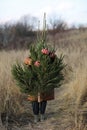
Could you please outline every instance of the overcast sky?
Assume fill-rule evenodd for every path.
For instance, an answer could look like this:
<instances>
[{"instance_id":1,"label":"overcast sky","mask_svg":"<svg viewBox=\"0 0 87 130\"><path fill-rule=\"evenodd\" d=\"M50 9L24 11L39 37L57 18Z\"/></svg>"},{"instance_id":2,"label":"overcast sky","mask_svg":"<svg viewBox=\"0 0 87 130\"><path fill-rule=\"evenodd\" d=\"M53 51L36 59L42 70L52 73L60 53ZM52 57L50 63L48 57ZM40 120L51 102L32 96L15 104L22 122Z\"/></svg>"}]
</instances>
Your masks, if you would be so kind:
<instances>
[{"instance_id":1,"label":"overcast sky","mask_svg":"<svg viewBox=\"0 0 87 130\"><path fill-rule=\"evenodd\" d=\"M56 17L60 17L64 20L69 24L86 24L87 22L87 0L0 0L0 23L1 23L12 20L19 20L22 16L30 14L30 15L34 16L39 17L40 21L43 17L44 12L46 12L47 16L47 18L51 16Z\"/></svg>"}]
</instances>

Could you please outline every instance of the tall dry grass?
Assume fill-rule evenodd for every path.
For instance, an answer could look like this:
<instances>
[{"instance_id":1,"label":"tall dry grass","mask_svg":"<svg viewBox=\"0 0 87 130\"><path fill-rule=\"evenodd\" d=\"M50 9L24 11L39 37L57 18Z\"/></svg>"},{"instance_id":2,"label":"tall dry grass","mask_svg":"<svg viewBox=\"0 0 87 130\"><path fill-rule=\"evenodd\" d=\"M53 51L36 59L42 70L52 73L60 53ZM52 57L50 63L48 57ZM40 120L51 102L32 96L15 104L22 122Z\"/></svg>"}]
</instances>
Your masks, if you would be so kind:
<instances>
[{"instance_id":1,"label":"tall dry grass","mask_svg":"<svg viewBox=\"0 0 87 130\"><path fill-rule=\"evenodd\" d=\"M74 106L75 112L75 126L76 124L75 130L77 130L77 126L79 130L87 129L87 126L83 128L82 124L87 124L87 59L87 30L84 32L78 32L76 36L74 33L68 37L68 34L65 39L59 39L59 44L57 44L57 47L59 47L59 49L65 56L65 62L69 65L72 70L72 72L68 73L68 77L70 74L70 78L67 84L66 85L66 94L68 93L71 99L72 97L74 102L73 104L76 106ZM59 51L56 53L60 53ZM67 74L66 75L67 77Z\"/></svg>"},{"instance_id":2,"label":"tall dry grass","mask_svg":"<svg viewBox=\"0 0 87 130\"><path fill-rule=\"evenodd\" d=\"M14 113L14 112L17 113L18 109L21 108L19 102L21 100L20 98L21 94L18 88L17 86L16 88L16 85L13 80L11 72L11 68L14 63L16 63L17 59L20 63L26 55L27 51L16 51L12 50L14 51L1 51L0 54L0 112L4 112L8 110L7 109L13 112L12 113ZM8 104L10 104L9 107L11 108L7 108Z\"/></svg>"}]
</instances>

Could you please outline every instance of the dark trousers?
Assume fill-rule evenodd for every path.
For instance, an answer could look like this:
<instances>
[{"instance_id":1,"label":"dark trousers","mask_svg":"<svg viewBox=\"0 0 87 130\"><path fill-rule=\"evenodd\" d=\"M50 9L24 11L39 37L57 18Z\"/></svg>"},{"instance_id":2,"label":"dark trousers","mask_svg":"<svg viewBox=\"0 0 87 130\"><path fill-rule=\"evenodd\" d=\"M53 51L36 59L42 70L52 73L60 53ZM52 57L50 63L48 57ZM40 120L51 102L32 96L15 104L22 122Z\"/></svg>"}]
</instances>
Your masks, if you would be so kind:
<instances>
[{"instance_id":1,"label":"dark trousers","mask_svg":"<svg viewBox=\"0 0 87 130\"><path fill-rule=\"evenodd\" d=\"M40 113L40 114L44 114L46 109L47 101L43 101L39 103L40 102L34 101L32 103L33 112L36 116L37 115Z\"/></svg>"}]
</instances>

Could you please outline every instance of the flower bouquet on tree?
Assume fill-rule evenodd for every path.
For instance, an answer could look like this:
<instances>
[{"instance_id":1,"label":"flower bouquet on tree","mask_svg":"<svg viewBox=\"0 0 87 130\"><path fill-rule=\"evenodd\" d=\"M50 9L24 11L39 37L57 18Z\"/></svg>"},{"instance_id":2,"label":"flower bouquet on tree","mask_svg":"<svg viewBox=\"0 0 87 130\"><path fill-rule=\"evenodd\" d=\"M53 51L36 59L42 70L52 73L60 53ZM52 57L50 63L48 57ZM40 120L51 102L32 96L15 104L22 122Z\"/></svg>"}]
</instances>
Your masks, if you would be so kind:
<instances>
[{"instance_id":1,"label":"flower bouquet on tree","mask_svg":"<svg viewBox=\"0 0 87 130\"><path fill-rule=\"evenodd\" d=\"M33 95L37 95L41 93L48 93L55 88L56 88L60 87L63 82L64 78L63 71L65 67L65 64L63 62L63 56L61 55L58 57L55 53L55 49L48 45L47 45L45 40L40 40L36 45L32 45L30 48L30 54L24 61L22 65L18 63L13 65L12 69L12 73L14 78L17 82L17 84L22 92L27 93Z\"/></svg>"}]
</instances>

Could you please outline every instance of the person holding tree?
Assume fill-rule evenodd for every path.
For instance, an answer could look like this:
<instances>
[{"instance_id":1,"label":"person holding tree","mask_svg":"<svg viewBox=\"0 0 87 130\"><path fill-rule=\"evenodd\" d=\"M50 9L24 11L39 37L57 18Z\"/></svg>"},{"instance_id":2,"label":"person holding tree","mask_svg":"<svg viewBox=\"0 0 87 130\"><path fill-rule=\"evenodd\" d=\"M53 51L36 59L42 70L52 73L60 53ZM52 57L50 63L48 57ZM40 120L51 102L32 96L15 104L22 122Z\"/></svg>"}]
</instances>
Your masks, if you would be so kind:
<instances>
[{"instance_id":1,"label":"person holding tree","mask_svg":"<svg viewBox=\"0 0 87 130\"><path fill-rule=\"evenodd\" d=\"M29 94L28 95L28 100L32 102L32 107L34 115L34 122L37 123L38 121L42 121L45 120L45 112L47 104L47 101L55 99L54 98L54 90L55 88L59 88L62 84L64 79L64 75L63 71L65 67L65 65L63 62L63 55L57 56L55 52L55 49L51 46L46 43L46 32L45 27L43 28L43 32L42 39L39 39L37 42L37 44L33 45L29 48L29 53L30 51L29 57L27 57L22 65L19 63L13 65L12 68L12 74L14 78L17 82L17 84L20 88L21 92ZM44 26L45 26L46 26L46 22L44 17ZM40 117L39 115L40 113Z\"/></svg>"}]
</instances>

